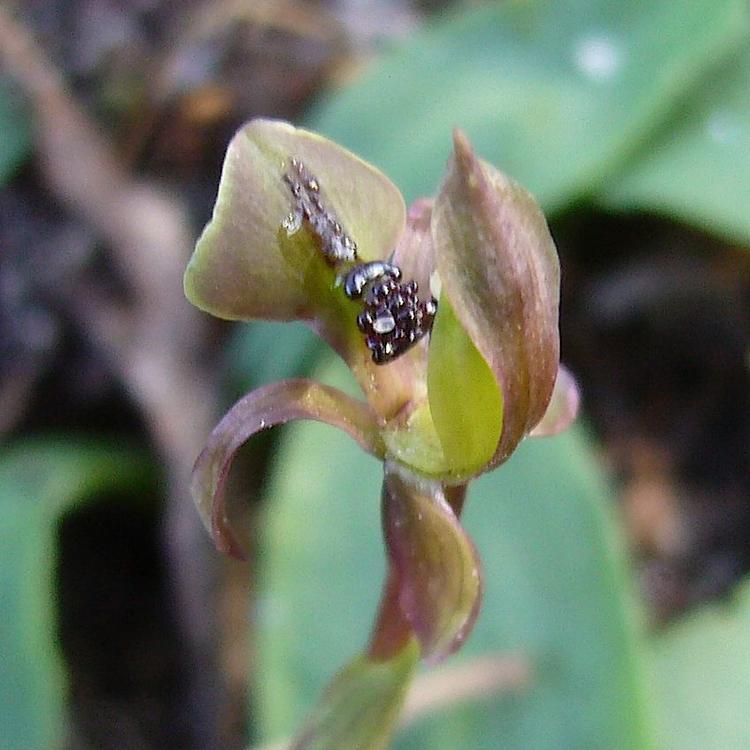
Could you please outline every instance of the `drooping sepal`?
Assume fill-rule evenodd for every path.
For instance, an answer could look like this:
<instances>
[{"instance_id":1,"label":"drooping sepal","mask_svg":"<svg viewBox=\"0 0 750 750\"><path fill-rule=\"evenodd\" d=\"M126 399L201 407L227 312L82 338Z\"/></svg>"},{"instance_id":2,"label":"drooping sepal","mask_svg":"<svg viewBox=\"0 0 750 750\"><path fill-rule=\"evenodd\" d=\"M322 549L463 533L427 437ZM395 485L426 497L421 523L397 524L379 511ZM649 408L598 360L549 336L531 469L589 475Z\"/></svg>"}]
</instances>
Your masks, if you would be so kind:
<instances>
[{"instance_id":1,"label":"drooping sepal","mask_svg":"<svg viewBox=\"0 0 750 750\"><path fill-rule=\"evenodd\" d=\"M459 522L451 502L460 496L457 506L462 503L462 493L447 494L441 483L420 478L397 465L387 461L382 496L382 519L393 584L401 611L419 640L424 658L431 662L438 662L461 646L473 626L479 611L482 593L481 565L473 543Z\"/></svg>"},{"instance_id":2,"label":"drooping sepal","mask_svg":"<svg viewBox=\"0 0 750 750\"><path fill-rule=\"evenodd\" d=\"M383 458L384 450L375 416L367 404L352 398L337 389L309 380L301 379L280 381L260 388L246 395L235 404L214 429L196 462L191 481L191 491L203 520L220 550L240 559L245 555L232 529L230 509L226 506L225 487L228 473L237 450L253 435L274 426L298 419L308 419L324 422L343 430L356 440L364 450L379 458Z\"/></svg>"}]
</instances>

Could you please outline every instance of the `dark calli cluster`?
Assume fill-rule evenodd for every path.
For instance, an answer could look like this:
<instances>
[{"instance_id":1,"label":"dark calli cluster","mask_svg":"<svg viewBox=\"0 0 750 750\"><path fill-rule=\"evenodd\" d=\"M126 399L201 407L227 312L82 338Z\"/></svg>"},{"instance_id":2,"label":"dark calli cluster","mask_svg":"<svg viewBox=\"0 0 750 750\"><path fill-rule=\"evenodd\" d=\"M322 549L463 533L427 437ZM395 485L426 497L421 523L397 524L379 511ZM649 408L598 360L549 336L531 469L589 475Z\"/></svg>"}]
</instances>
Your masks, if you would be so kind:
<instances>
[{"instance_id":1,"label":"dark calli cluster","mask_svg":"<svg viewBox=\"0 0 750 750\"><path fill-rule=\"evenodd\" d=\"M399 274L385 273L372 283L364 298L364 309L357 319L357 325L366 337L366 345L371 350L373 361L377 364L384 364L401 355L429 332L437 309L437 301L433 298L423 302L418 295L418 283L413 280L406 283L399 282L400 272L397 267L391 267Z\"/></svg>"},{"instance_id":2,"label":"dark calli cluster","mask_svg":"<svg viewBox=\"0 0 750 750\"><path fill-rule=\"evenodd\" d=\"M437 309L437 299L419 300L417 281L401 282L402 273L400 268L391 263L376 261L354 265L358 259L357 245L344 228L334 212L324 204L319 180L307 168L300 159L292 157L283 180L289 185L294 201L293 209L285 221L286 232L293 234L300 230L304 221L320 242L320 249L327 262L341 272L346 272L343 284L344 292L349 299L363 299L364 309L357 319L357 327L366 336L365 341L375 364L387 364L404 353L429 332Z\"/></svg>"}]
</instances>

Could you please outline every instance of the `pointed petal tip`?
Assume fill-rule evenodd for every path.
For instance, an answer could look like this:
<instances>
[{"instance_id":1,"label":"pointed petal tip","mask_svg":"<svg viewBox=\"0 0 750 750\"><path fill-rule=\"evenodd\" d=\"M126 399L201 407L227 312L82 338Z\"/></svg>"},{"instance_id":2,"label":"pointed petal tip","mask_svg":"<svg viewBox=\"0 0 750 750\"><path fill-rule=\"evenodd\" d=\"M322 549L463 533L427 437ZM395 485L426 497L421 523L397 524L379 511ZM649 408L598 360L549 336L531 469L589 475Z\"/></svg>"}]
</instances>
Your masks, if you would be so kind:
<instances>
[{"instance_id":1,"label":"pointed petal tip","mask_svg":"<svg viewBox=\"0 0 750 750\"><path fill-rule=\"evenodd\" d=\"M485 183L486 178L482 170L482 166L468 137L464 131L456 127L453 132L453 164L461 179L467 186L473 190L479 189Z\"/></svg>"},{"instance_id":2,"label":"pointed petal tip","mask_svg":"<svg viewBox=\"0 0 750 750\"><path fill-rule=\"evenodd\" d=\"M458 156L463 158L470 157L474 158L474 150L465 132L460 127L455 127L453 130L453 139L454 153Z\"/></svg>"},{"instance_id":3,"label":"pointed petal tip","mask_svg":"<svg viewBox=\"0 0 750 750\"><path fill-rule=\"evenodd\" d=\"M430 197L422 197L417 199L409 206L407 214L407 224L415 228L425 232L429 230L432 210L434 203L434 199Z\"/></svg>"}]
</instances>

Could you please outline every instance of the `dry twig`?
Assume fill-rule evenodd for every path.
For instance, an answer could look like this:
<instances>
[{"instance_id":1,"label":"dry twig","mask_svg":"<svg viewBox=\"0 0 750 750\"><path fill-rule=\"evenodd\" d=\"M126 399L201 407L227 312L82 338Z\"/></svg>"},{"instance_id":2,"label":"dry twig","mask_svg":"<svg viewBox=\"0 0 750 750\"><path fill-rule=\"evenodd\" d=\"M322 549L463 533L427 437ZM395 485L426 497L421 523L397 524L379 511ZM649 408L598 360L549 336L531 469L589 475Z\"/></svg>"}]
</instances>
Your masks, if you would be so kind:
<instances>
[{"instance_id":1,"label":"dry twig","mask_svg":"<svg viewBox=\"0 0 750 750\"><path fill-rule=\"evenodd\" d=\"M192 703L189 715L195 728L196 744L203 750L217 745L216 720L221 681L217 679L215 607L211 607L216 563L189 497L187 483L193 461L216 416L216 391L206 368L200 365L207 337L206 324L183 298L181 276L193 242L185 210L179 201L148 182L137 182L121 168L109 143L75 102L60 75L28 32L0 7L0 62L24 91L33 110L38 162L48 187L62 204L96 231L108 248L111 259L129 288L131 303L123 310L102 298L97 306L77 289L68 290L68 299L84 330L105 353L141 411L166 467L170 487L165 522L165 535L180 622L191 655Z\"/></svg>"}]
</instances>

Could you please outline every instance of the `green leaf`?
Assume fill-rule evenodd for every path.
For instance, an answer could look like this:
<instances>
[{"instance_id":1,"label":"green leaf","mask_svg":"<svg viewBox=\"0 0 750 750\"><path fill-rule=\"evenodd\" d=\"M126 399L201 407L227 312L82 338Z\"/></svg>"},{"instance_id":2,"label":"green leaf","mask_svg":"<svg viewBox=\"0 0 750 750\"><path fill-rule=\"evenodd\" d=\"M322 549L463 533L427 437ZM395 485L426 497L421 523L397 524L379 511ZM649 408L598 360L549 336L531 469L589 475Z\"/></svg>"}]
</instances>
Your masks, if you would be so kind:
<instances>
[{"instance_id":1,"label":"green leaf","mask_svg":"<svg viewBox=\"0 0 750 750\"><path fill-rule=\"evenodd\" d=\"M0 601L2 605L0 624L0 732L3 746L14 749L45 750L62 745L64 736L64 708L66 684L56 641L56 594L53 588L56 553L57 524L62 514L99 492L142 481L143 465L126 451L77 444L73 441L23 442L4 449L0 464Z\"/></svg>"},{"instance_id":2,"label":"green leaf","mask_svg":"<svg viewBox=\"0 0 750 750\"><path fill-rule=\"evenodd\" d=\"M25 116L18 100L5 86L0 86L0 184L5 184L12 176L14 172L29 152L31 143L29 121Z\"/></svg>"},{"instance_id":3,"label":"green leaf","mask_svg":"<svg viewBox=\"0 0 750 750\"><path fill-rule=\"evenodd\" d=\"M634 612L625 565L610 508L611 497L594 464L590 449L578 431L556 437L525 441L510 461L470 486L464 516L466 530L473 536L485 569L485 599L477 624L461 654L516 653L531 660L535 681L524 695L498 696L480 704L450 708L405 732L395 746L404 750L447 749L559 750L563 748L651 749L648 720L644 710ZM287 430L270 484L262 545L255 703L261 736L268 739L291 735L336 669L360 648L369 633L385 571L378 503L381 468L349 439L319 425L301 424ZM318 374L331 382L328 369Z\"/></svg>"},{"instance_id":4,"label":"green leaf","mask_svg":"<svg viewBox=\"0 0 750 750\"><path fill-rule=\"evenodd\" d=\"M654 650L658 695L665 733L661 746L667 750L746 750L750 739L750 714L747 709L747 697L750 693L750 583L746 582L729 602L708 606L669 628L655 639Z\"/></svg>"},{"instance_id":5,"label":"green leaf","mask_svg":"<svg viewBox=\"0 0 750 750\"><path fill-rule=\"evenodd\" d=\"M305 377L309 375L323 351L323 344L308 327L300 322L256 321L247 325L238 325L230 339L226 357L228 374L232 392L237 396L253 388L285 378Z\"/></svg>"},{"instance_id":6,"label":"green leaf","mask_svg":"<svg viewBox=\"0 0 750 750\"><path fill-rule=\"evenodd\" d=\"M312 125L381 167L402 189L409 200L433 193L449 150L451 129L463 127L479 153L536 195L547 211L558 210L596 187L625 161L647 134L669 114L674 104L696 81L707 66L729 55L748 33L748 9L744 0L662 0L650 3L628 0L612 2L529 0L525 2L485 3L475 10L451 16L378 62L361 81L324 102L309 120Z\"/></svg>"},{"instance_id":7,"label":"green leaf","mask_svg":"<svg viewBox=\"0 0 750 750\"><path fill-rule=\"evenodd\" d=\"M307 722L289 750L386 750L419 657L419 647L415 639L411 639L394 657L383 661L378 661L362 656L356 658L336 676L316 706Z\"/></svg>"},{"instance_id":8,"label":"green leaf","mask_svg":"<svg viewBox=\"0 0 750 750\"><path fill-rule=\"evenodd\" d=\"M643 209L673 215L742 243L750 245L750 115L750 46L720 68L692 94L689 100L619 177L603 193L600 200L607 208L621 210Z\"/></svg>"}]
</instances>

